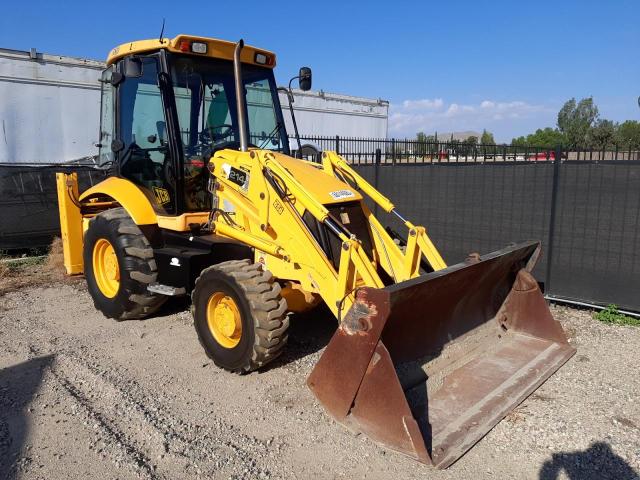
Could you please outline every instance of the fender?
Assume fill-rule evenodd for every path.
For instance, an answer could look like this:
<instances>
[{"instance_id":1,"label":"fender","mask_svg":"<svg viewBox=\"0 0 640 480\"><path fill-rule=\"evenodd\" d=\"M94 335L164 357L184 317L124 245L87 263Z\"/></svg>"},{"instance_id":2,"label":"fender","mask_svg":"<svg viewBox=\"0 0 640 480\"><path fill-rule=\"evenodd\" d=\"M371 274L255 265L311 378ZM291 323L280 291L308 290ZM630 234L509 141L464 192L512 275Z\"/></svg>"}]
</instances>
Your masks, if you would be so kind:
<instances>
[{"instance_id":1,"label":"fender","mask_svg":"<svg viewBox=\"0 0 640 480\"><path fill-rule=\"evenodd\" d=\"M80 195L79 200L83 202L95 196L106 196L110 197L121 205L131 217L138 226L158 224L158 218L149 200L135 184L128 180L116 177L110 177L85 191Z\"/></svg>"}]
</instances>

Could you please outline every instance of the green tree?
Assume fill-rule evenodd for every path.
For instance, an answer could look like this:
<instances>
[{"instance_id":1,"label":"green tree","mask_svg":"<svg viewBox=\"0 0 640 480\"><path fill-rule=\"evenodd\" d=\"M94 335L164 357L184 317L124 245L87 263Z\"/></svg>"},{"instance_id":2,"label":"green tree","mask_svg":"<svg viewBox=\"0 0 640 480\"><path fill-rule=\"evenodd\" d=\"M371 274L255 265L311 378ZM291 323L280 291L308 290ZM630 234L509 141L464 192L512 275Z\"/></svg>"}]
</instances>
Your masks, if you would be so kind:
<instances>
[{"instance_id":1,"label":"green tree","mask_svg":"<svg viewBox=\"0 0 640 480\"><path fill-rule=\"evenodd\" d=\"M588 144L590 129L599 116L598 109L594 102L592 97L588 97L576 102L576 98L572 98L566 102L558 113L557 122L559 131L565 135L569 145L574 146L584 146Z\"/></svg>"},{"instance_id":2,"label":"green tree","mask_svg":"<svg viewBox=\"0 0 640 480\"><path fill-rule=\"evenodd\" d=\"M554 147L558 145L563 145L567 143L564 135L559 130L548 127L544 129L539 129L534 133L527 136L523 136L512 139L512 145L521 146L546 147Z\"/></svg>"},{"instance_id":3,"label":"green tree","mask_svg":"<svg viewBox=\"0 0 640 480\"><path fill-rule=\"evenodd\" d=\"M493 134L485 129L484 129L480 139L480 143L484 145L495 145L495 140Z\"/></svg>"},{"instance_id":4,"label":"green tree","mask_svg":"<svg viewBox=\"0 0 640 480\"><path fill-rule=\"evenodd\" d=\"M535 133L528 136L528 142L530 145L544 147L554 147L558 145L563 145L567 143L566 136L561 132L559 130L548 127L544 129L537 129Z\"/></svg>"},{"instance_id":5,"label":"green tree","mask_svg":"<svg viewBox=\"0 0 640 480\"><path fill-rule=\"evenodd\" d=\"M617 135L618 125L612 121L604 119L598 119L589 131L588 136L588 145L592 148L602 150L614 145L617 139Z\"/></svg>"},{"instance_id":6,"label":"green tree","mask_svg":"<svg viewBox=\"0 0 640 480\"><path fill-rule=\"evenodd\" d=\"M461 142L468 145L477 145L478 143L478 137L474 136L470 136Z\"/></svg>"},{"instance_id":7,"label":"green tree","mask_svg":"<svg viewBox=\"0 0 640 480\"><path fill-rule=\"evenodd\" d=\"M512 139L511 145L518 146L526 146L527 144L527 137L523 136L521 136Z\"/></svg>"},{"instance_id":8,"label":"green tree","mask_svg":"<svg viewBox=\"0 0 640 480\"><path fill-rule=\"evenodd\" d=\"M628 120L618 125L616 136L616 142L621 148L640 149L640 122L632 120Z\"/></svg>"},{"instance_id":9,"label":"green tree","mask_svg":"<svg viewBox=\"0 0 640 480\"><path fill-rule=\"evenodd\" d=\"M416 140L415 153L418 155L424 155L428 153L432 153L438 149L434 144L437 140L436 136L431 135L427 135L423 132L418 132L416 135Z\"/></svg>"}]
</instances>

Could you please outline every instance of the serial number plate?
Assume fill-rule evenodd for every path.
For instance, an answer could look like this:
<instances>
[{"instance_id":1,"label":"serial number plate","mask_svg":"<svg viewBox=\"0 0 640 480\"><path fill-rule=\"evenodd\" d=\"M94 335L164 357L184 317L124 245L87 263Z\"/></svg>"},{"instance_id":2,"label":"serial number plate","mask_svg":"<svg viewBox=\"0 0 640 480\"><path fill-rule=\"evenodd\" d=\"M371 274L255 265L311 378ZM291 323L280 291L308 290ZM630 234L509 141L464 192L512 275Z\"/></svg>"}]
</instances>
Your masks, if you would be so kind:
<instances>
[{"instance_id":1,"label":"serial number plate","mask_svg":"<svg viewBox=\"0 0 640 480\"><path fill-rule=\"evenodd\" d=\"M227 164L223 164L223 170L230 181L240 186L243 190L247 190L249 185L249 173L243 170L235 168Z\"/></svg>"}]
</instances>

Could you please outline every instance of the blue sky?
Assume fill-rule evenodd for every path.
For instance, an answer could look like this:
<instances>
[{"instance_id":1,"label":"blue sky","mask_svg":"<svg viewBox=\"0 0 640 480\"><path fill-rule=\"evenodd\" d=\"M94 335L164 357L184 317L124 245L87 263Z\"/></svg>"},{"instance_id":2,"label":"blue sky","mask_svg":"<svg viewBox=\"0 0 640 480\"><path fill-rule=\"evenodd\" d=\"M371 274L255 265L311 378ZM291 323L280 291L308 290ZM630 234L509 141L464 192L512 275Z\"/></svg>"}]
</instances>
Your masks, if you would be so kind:
<instances>
[{"instance_id":1,"label":"blue sky","mask_svg":"<svg viewBox=\"0 0 640 480\"><path fill-rule=\"evenodd\" d=\"M328 0L321 2L214 1L210 2L117 1L95 2L71 0L64 2L4 2L0 22L0 47L27 50L32 47L47 53L104 59L110 47L131 40L158 36L162 20L166 16L166 36L187 33L233 40L243 37L247 43L273 50L278 54L277 80L284 84L303 64L314 68L314 89L390 100L389 135L414 136L417 131L490 130L503 142L541 127L555 126L556 113L565 100L593 95L603 117L619 121L640 118L637 99L640 94L640 0L582 1L479 1L353 2Z\"/></svg>"}]
</instances>

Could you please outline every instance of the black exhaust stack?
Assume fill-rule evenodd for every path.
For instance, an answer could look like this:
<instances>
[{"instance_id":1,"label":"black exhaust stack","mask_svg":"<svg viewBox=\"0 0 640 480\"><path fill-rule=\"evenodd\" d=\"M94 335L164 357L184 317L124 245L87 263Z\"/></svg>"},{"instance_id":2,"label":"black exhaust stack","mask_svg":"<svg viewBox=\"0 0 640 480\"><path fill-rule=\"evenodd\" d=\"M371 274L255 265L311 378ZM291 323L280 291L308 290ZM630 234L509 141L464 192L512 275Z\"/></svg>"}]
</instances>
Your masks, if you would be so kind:
<instances>
[{"instance_id":1,"label":"black exhaust stack","mask_svg":"<svg viewBox=\"0 0 640 480\"><path fill-rule=\"evenodd\" d=\"M240 151L248 151L247 125L245 101L244 88L242 79L241 52L244 46L244 42L241 38L236 44L234 54L234 65L235 87L238 123L240 142Z\"/></svg>"}]
</instances>

